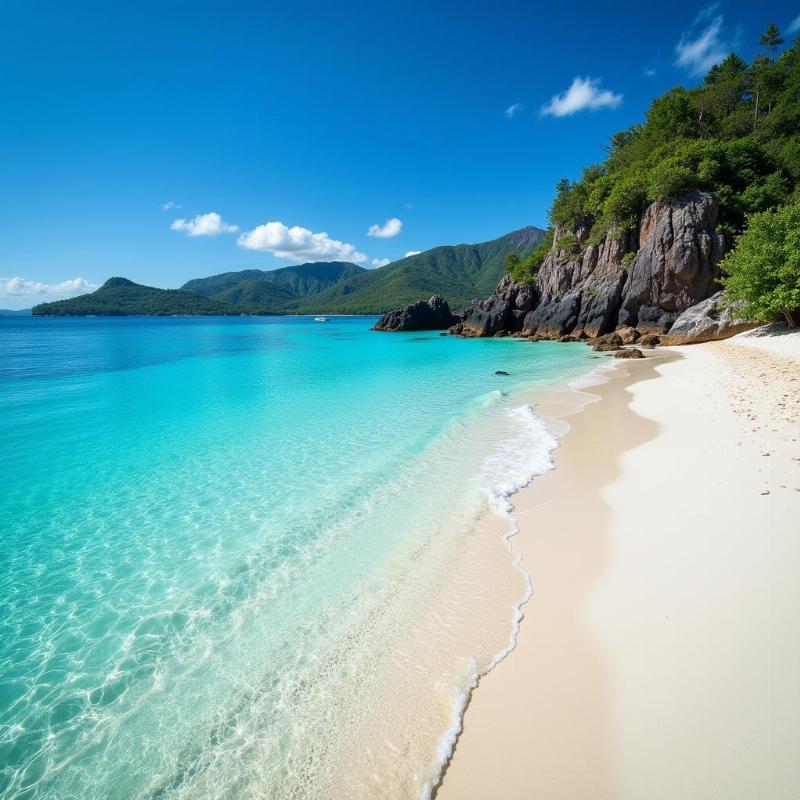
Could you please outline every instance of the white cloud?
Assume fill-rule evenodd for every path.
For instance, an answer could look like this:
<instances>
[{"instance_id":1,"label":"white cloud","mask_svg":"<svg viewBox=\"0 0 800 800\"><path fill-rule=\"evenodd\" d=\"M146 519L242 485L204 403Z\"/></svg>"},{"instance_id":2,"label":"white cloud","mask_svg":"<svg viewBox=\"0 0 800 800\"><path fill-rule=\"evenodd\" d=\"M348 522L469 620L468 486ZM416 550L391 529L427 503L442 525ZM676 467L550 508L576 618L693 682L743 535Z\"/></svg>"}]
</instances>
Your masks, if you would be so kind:
<instances>
[{"instance_id":1,"label":"white cloud","mask_svg":"<svg viewBox=\"0 0 800 800\"><path fill-rule=\"evenodd\" d=\"M167 201L161 205L162 210L168 211L169 210L178 210L182 208L182 205L179 204L172 201Z\"/></svg>"},{"instance_id":2,"label":"white cloud","mask_svg":"<svg viewBox=\"0 0 800 800\"><path fill-rule=\"evenodd\" d=\"M400 219L394 217L387 220L384 225L374 224L370 226L367 232L368 236L380 238L391 238L399 234L402 230L403 224Z\"/></svg>"},{"instance_id":3,"label":"white cloud","mask_svg":"<svg viewBox=\"0 0 800 800\"><path fill-rule=\"evenodd\" d=\"M358 252L354 245L342 242L331 238L324 232L316 233L299 226L288 227L280 221L270 221L242 234L237 243L241 248L270 252L276 257L288 259L299 263L334 260L348 261L359 264L366 262L368 258L365 254Z\"/></svg>"},{"instance_id":4,"label":"white cloud","mask_svg":"<svg viewBox=\"0 0 800 800\"><path fill-rule=\"evenodd\" d=\"M725 59L732 49L729 43L725 42L723 38L723 16L715 13L719 7L719 2L702 10L682 36L676 47L676 64L686 69L693 75L702 75L712 67Z\"/></svg>"},{"instance_id":5,"label":"white cloud","mask_svg":"<svg viewBox=\"0 0 800 800\"><path fill-rule=\"evenodd\" d=\"M504 113L506 117L510 119L514 117L518 113L524 109L523 103L515 102L506 109Z\"/></svg>"},{"instance_id":6,"label":"white cloud","mask_svg":"<svg viewBox=\"0 0 800 800\"><path fill-rule=\"evenodd\" d=\"M404 258L408 258L409 257L420 254L422 251L412 250L405 252Z\"/></svg>"},{"instance_id":7,"label":"white cloud","mask_svg":"<svg viewBox=\"0 0 800 800\"><path fill-rule=\"evenodd\" d=\"M80 277L66 280L52 284L36 281L27 280L17 276L9 278L0 278L0 296L52 295L71 296L91 292L97 289L98 285L90 282Z\"/></svg>"},{"instance_id":8,"label":"white cloud","mask_svg":"<svg viewBox=\"0 0 800 800\"><path fill-rule=\"evenodd\" d=\"M796 32L800 31L800 15L798 15L790 24L787 30L787 34L792 34Z\"/></svg>"},{"instance_id":9,"label":"white cloud","mask_svg":"<svg viewBox=\"0 0 800 800\"><path fill-rule=\"evenodd\" d=\"M209 213L197 215L192 220L181 219L177 219L169 226L172 230L184 232L190 236L214 236L224 233L234 233L239 231L239 226L227 224L217 212L209 212Z\"/></svg>"},{"instance_id":10,"label":"white cloud","mask_svg":"<svg viewBox=\"0 0 800 800\"><path fill-rule=\"evenodd\" d=\"M372 259L372 265L377 268L382 267L387 265L391 262L389 258L383 258L379 259L375 258L376 259Z\"/></svg>"},{"instance_id":11,"label":"white cloud","mask_svg":"<svg viewBox=\"0 0 800 800\"><path fill-rule=\"evenodd\" d=\"M653 77L658 73L655 69L651 67L647 67L644 71L644 76L647 77Z\"/></svg>"},{"instance_id":12,"label":"white cloud","mask_svg":"<svg viewBox=\"0 0 800 800\"><path fill-rule=\"evenodd\" d=\"M622 101L622 94L616 94L609 90L600 89L600 79L582 78L577 76L567 91L559 95L554 95L548 103L543 106L540 113L557 117L565 117L586 109L594 110L606 107L615 109Z\"/></svg>"}]
</instances>

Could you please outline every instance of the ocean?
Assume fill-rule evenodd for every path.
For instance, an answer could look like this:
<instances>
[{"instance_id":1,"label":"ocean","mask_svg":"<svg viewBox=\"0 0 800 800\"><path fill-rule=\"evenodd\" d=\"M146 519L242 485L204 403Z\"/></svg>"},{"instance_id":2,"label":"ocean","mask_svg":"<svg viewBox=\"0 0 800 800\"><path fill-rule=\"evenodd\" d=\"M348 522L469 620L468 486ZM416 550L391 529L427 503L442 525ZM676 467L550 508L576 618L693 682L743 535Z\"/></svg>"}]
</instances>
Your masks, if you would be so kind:
<instances>
[{"instance_id":1,"label":"ocean","mask_svg":"<svg viewBox=\"0 0 800 800\"><path fill-rule=\"evenodd\" d=\"M308 317L240 318L9 318L0 319L0 790L2 798L412 798L429 796L451 749L469 689L512 645L521 605L530 595L530 578L512 554L508 494L551 466L555 435L535 413L537 392L587 373L598 363L585 345L505 339L465 340L431 333L389 334L369 331L375 318L334 317L321 324Z\"/></svg>"}]
</instances>

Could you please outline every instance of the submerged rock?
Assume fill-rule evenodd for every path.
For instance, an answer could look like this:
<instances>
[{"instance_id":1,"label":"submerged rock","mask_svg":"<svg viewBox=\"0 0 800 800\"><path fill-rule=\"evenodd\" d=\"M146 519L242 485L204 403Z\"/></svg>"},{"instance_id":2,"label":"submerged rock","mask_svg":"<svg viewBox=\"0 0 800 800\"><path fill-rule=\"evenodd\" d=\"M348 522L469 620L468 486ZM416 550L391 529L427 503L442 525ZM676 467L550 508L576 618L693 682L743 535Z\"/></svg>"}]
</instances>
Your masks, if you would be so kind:
<instances>
[{"instance_id":1,"label":"submerged rock","mask_svg":"<svg viewBox=\"0 0 800 800\"><path fill-rule=\"evenodd\" d=\"M402 309L388 312L374 325L374 330L395 332L400 331L438 330L445 329L457 322L459 318L452 313L446 300L438 295L434 295L427 301L418 301Z\"/></svg>"},{"instance_id":2,"label":"submerged rock","mask_svg":"<svg viewBox=\"0 0 800 800\"><path fill-rule=\"evenodd\" d=\"M723 292L720 291L707 299L691 307L679 316L665 338L665 343L673 345L695 343L724 339L746 330L752 329L759 324L751 321L734 319L723 301Z\"/></svg>"},{"instance_id":3,"label":"submerged rock","mask_svg":"<svg viewBox=\"0 0 800 800\"><path fill-rule=\"evenodd\" d=\"M502 370L498 370L493 374L500 376L509 376L510 374L509 372Z\"/></svg>"}]
</instances>

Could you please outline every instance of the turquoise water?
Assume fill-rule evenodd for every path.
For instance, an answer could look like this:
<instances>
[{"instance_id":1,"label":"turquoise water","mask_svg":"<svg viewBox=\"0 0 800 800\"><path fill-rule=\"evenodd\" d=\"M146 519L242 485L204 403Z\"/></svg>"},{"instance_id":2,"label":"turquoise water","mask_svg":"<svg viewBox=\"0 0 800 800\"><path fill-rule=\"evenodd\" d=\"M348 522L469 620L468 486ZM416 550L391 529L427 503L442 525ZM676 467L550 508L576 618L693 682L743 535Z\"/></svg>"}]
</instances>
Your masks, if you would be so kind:
<instances>
[{"instance_id":1,"label":"turquoise water","mask_svg":"<svg viewBox=\"0 0 800 800\"><path fill-rule=\"evenodd\" d=\"M476 519L489 506L491 492L505 492L544 468L553 443L535 418L520 411L520 397L533 388L589 371L591 350L575 345L370 332L370 318L335 318L323 325L306 318L172 318L68 319L0 318L0 794L5 798L323 797L342 785L350 796L403 796L423 792L440 763L441 714L425 719L426 697L464 679L467 660L491 658L460 644L456 606L430 611L443 590L453 554L466 554ZM418 701L413 727L425 732L414 746L387 742L385 752L361 751L377 703L384 724ZM406 632L426 629L429 640L447 637L453 665L431 665L403 649ZM418 668L410 696L397 679L389 692L381 676Z\"/></svg>"}]
</instances>

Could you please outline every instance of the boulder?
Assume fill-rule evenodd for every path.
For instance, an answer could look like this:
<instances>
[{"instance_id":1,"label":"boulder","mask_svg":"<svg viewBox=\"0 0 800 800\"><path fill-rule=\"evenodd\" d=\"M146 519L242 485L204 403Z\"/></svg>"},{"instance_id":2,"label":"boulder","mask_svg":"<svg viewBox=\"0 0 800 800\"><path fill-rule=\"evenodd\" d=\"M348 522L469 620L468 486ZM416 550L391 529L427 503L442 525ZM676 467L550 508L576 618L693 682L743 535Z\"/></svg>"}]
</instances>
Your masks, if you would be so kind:
<instances>
[{"instance_id":1,"label":"boulder","mask_svg":"<svg viewBox=\"0 0 800 800\"><path fill-rule=\"evenodd\" d=\"M604 351L613 351L622 347L623 343L622 338L616 333L612 333L597 337L589 341L589 343L595 351L603 352Z\"/></svg>"},{"instance_id":2,"label":"boulder","mask_svg":"<svg viewBox=\"0 0 800 800\"><path fill-rule=\"evenodd\" d=\"M660 337L654 334L646 334L640 337L636 343L641 347L643 347L651 349L657 347L661 342Z\"/></svg>"},{"instance_id":3,"label":"boulder","mask_svg":"<svg viewBox=\"0 0 800 800\"><path fill-rule=\"evenodd\" d=\"M638 330L629 326L625 326L617 329L616 334L621 339L623 344L633 344L640 338L640 334Z\"/></svg>"},{"instance_id":4,"label":"boulder","mask_svg":"<svg viewBox=\"0 0 800 800\"><path fill-rule=\"evenodd\" d=\"M743 331L757 327L758 323L750 321L734 319L723 301L723 292L720 291L683 312L675 321L666 337L661 337L664 344L675 345L705 342L727 338Z\"/></svg>"},{"instance_id":5,"label":"boulder","mask_svg":"<svg viewBox=\"0 0 800 800\"><path fill-rule=\"evenodd\" d=\"M395 332L400 331L439 330L445 329L458 322L458 317L450 311L448 303L440 295L434 295L427 301L418 301L402 309L386 313L373 328L374 330Z\"/></svg>"},{"instance_id":6,"label":"boulder","mask_svg":"<svg viewBox=\"0 0 800 800\"><path fill-rule=\"evenodd\" d=\"M645 357L642 351L636 348L618 349L614 354L614 358L625 359L640 359Z\"/></svg>"}]
</instances>

